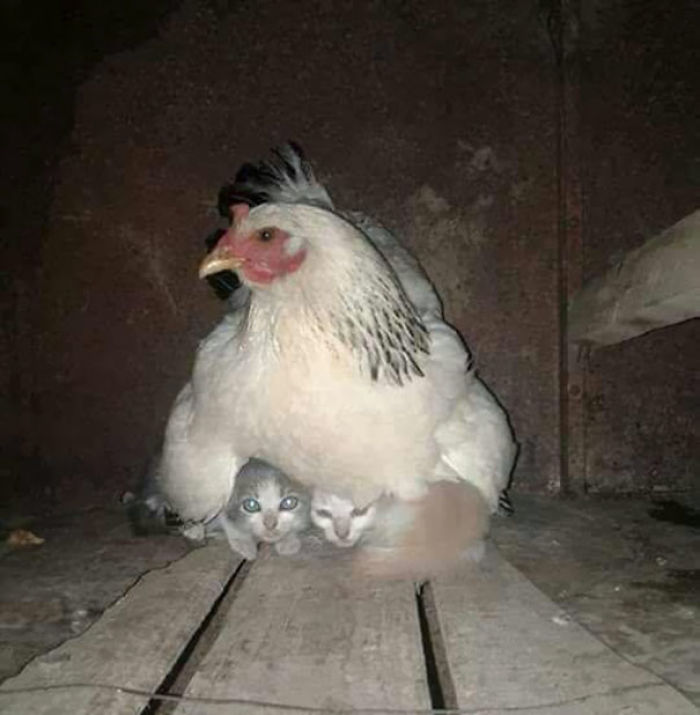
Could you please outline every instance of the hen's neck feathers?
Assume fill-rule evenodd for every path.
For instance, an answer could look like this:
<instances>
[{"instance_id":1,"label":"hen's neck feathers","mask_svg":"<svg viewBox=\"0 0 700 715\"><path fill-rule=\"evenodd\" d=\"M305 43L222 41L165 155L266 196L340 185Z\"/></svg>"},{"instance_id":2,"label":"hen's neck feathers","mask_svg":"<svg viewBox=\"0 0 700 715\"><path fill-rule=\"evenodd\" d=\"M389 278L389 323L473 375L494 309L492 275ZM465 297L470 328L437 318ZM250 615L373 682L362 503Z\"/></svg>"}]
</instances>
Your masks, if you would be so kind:
<instances>
[{"instance_id":1,"label":"hen's neck feathers","mask_svg":"<svg viewBox=\"0 0 700 715\"><path fill-rule=\"evenodd\" d=\"M263 288L254 289L245 329L251 337L265 335L276 351L311 349L316 352L323 346L332 353L348 356L362 373L374 381L398 385L422 375L421 363L430 350L428 333L417 312L408 299L392 268L360 231L335 214L315 207L278 205L274 213L284 229L302 238L307 254L301 269Z\"/></svg>"}]
</instances>

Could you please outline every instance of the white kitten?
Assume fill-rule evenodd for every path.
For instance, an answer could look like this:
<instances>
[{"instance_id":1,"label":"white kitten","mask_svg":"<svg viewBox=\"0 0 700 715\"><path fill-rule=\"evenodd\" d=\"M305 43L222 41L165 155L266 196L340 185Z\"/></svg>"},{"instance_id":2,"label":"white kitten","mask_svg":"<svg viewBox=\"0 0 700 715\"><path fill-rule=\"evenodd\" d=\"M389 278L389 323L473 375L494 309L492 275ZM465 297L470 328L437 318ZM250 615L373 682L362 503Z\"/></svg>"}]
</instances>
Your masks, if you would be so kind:
<instances>
[{"instance_id":1,"label":"white kitten","mask_svg":"<svg viewBox=\"0 0 700 715\"><path fill-rule=\"evenodd\" d=\"M361 508L355 506L353 502L340 496L317 489L313 492L311 503L311 520L323 532L325 539L339 547L353 547L373 525L376 514L376 507L374 503Z\"/></svg>"},{"instance_id":2,"label":"white kitten","mask_svg":"<svg viewBox=\"0 0 700 715\"><path fill-rule=\"evenodd\" d=\"M359 571L367 575L391 578L429 578L480 560L484 553L484 540L488 532L489 510L479 490L470 483L441 481L431 484L422 498L410 501L382 497L377 503L376 523L365 539L356 564Z\"/></svg>"},{"instance_id":3,"label":"white kitten","mask_svg":"<svg viewBox=\"0 0 700 715\"><path fill-rule=\"evenodd\" d=\"M384 496L364 508L358 508L348 499L319 490L313 492L311 503L311 521L324 532L325 539L338 546L347 547L360 543L357 566L364 575L395 577L425 577L446 571L465 563L479 561L484 554L484 540L488 527L488 511L478 490L469 483L438 482L430 485L424 497L418 500L406 501Z\"/></svg>"},{"instance_id":4,"label":"white kitten","mask_svg":"<svg viewBox=\"0 0 700 715\"><path fill-rule=\"evenodd\" d=\"M257 543L262 542L274 544L275 550L281 554L292 554L298 552L301 545L298 534L309 525L309 498L307 492L278 469L258 459L252 459L237 473L233 493L225 509L208 529L209 533L220 528L225 534L232 549L250 560L257 557Z\"/></svg>"}]
</instances>

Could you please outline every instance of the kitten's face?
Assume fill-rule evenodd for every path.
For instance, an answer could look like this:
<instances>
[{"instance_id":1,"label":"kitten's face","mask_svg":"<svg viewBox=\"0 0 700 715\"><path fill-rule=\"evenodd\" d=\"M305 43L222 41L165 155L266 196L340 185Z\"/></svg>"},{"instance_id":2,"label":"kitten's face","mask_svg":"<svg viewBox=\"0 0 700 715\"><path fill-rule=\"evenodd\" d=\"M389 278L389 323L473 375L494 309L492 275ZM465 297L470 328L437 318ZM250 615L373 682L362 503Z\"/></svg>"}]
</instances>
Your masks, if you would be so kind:
<instances>
[{"instance_id":1,"label":"kitten's face","mask_svg":"<svg viewBox=\"0 0 700 715\"><path fill-rule=\"evenodd\" d=\"M257 540L269 543L275 543L291 533L303 529L308 521L308 498L290 482L285 483L275 478L262 478L237 491L234 520L251 532Z\"/></svg>"},{"instance_id":2,"label":"kitten's face","mask_svg":"<svg viewBox=\"0 0 700 715\"><path fill-rule=\"evenodd\" d=\"M349 547L354 546L371 526L377 513L375 505L371 504L364 508L357 508L350 500L316 489L313 494L311 505L311 521L324 532L325 539L339 547Z\"/></svg>"}]
</instances>

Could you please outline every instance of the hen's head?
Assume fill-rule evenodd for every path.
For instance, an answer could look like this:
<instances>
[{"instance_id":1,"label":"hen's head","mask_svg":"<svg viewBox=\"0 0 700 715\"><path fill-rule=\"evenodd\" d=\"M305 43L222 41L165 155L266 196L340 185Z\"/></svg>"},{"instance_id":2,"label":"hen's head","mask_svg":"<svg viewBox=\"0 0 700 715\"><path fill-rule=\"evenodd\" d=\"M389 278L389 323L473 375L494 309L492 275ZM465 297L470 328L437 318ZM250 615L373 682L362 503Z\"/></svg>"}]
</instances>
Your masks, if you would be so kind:
<instances>
[{"instance_id":1,"label":"hen's head","mask_svg":"<svg viewBox=\"0 0 700 715\"><path fill-rule=\"evenodd\" d=\"M232 224L228 231L220 238L213 251L207 255L200 266L199 274L202 278L216 272L227 269L236 271L244 282L254 287L263 287L296 272L302 267L317 241L319 233L328 233L327 224L344 222L330 212L313 207L279 204L264 204L252 209L246 204L237 204L232 207Z\"/></svg>"},{"instance_id":2,"label":"hen's head","mask_svg":"<svg viewBox=\"0 0 700 715\"><path fill-rule=\"evenodd\" d=\"M359 361L361 368L375 380L382 379L395 385L423 374L420 363L430 351L427 331L414 307L410 302L389 263L362 232L332 210L310 205L282 203L267 203L251 208L244 203L232 206L232 225L200 265L200 278L224 270L234 270L253 291L253 306L286 311L290 309L297 320L297 305L312 319L303 324L316 334L320 331L332 341L334 353L343 346Z\"/></svg>"}]
</instances>

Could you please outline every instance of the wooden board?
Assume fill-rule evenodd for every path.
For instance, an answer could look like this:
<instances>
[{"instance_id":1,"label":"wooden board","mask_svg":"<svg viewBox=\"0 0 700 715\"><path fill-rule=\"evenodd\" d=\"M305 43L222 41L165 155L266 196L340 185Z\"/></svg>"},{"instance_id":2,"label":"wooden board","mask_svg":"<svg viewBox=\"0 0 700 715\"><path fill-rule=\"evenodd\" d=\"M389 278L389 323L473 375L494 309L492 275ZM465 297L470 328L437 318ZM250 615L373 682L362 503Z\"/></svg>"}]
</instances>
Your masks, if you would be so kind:
<instances>
[{"instance_id":1,"label":"wooden board","mask_svg":"<svg viewBox=\"0 0 700 715\"><path fill-rule=\"evenodd\" d=\"M256 563L240 588L222 631L204 659L186 691L186 695L263 701L303 707L338 708L430 708L413 584L409 582L376 582L359 580L351 575L349 562L337 550L325 557L287 558L272 556ZM237 706L228 712L253 715L279 711L257 705ZM183 702L176 711L177 715L206 713L201 704Z\"/></svg>"},{"instance_id":2,"label":"wooden board","mask_svg":"<svg viewBox=\"0 0 700 715\"><path fill-rule=\"evenodd\" d=\"M240 562L224 544L197 549L165 568L148 573L103 614L101 618L82 635L35 659L20 674L3 682L0 691L73 683L109 684L152 691L157 689L196 630ZM149 699L110 690L98 690L91 688L70 688L24 694L0 695L0 712L9 715L95 715L125 715L142 712Z\"/></svg>"},{"instance_id":3,"label":"wooden board","mask_svg":"<svg viewBox=\"0 0 700 715\"><path fill-rule=\"evenodd\" d=\"M568 336L572 342L600 345L614 344L655 329L700 316L700 210L695 212L637 249L628 253L622 261L603 276L589 282L572 300L569 307Z\"/></svg>"},{"instance_id":4,"label":"wooden board","mask_svg":"<svg viewBox=\"0 0 700 715\"><path fill-rule=\"evenodd\" d=\"M442 641L458 706L476 712L483 710L491 715L504 715L522 709L533 715L610 715L617 712L635 715L697 715L698 711L686 698L649 672L631 665L574 622L491 547L481 569L432 582L432 589Z\"/></svg>"}]
</instances>

